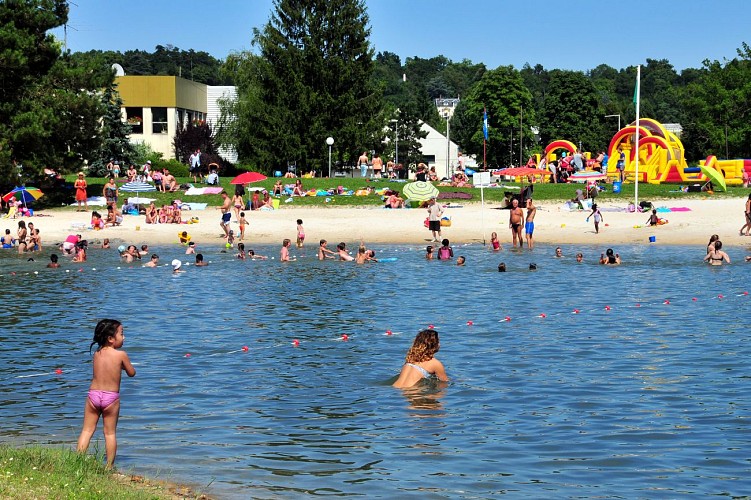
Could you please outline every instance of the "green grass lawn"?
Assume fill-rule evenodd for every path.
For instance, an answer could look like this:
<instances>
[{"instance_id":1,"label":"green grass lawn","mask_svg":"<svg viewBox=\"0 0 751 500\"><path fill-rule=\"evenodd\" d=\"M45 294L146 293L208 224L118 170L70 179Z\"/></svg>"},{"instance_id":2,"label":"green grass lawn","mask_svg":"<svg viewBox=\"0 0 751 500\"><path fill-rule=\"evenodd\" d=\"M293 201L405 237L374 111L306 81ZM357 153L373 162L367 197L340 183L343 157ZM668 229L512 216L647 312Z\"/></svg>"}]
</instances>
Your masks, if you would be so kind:
<instances>
[{"instance_id":1,"label":"green grass lawn","mask_svg":"<svg viewBox=\"0 0 751 500\"><path fill-rule=\"evenodd\" d=\"M199 496L185 487L145 479L141 477L114 473L105 469L101 457L79 454L71 450L56 448L31 447L15 448L8 446L0 446L0 498L32 499L51 498L100 499L174 499L178 493L188 498Z\"/></svg>"},{"instance_id":2,"label":"green grass lawn","mask_svg":"<svg viewBox=\"0 0 751 500\"><path fill-rule=\"evenodd\" d=\"M639 192L639 200L690 199L705 199L735 197L744 197L748 195L749 189L740 187L728 187L728 192L702 193L684 193L679 191L678 184L654 184L640 183L638 188ZM377 189L387 187L401 192L406 183L383 180L369 181L358 178L336 178L332 179L316 178L314 179L302 179L304 189L320 189L325 190L339 186L354 191L369 185ZM383 204L382 197L374 194L369 196L340 196L328 197L335 201L326 204L324 196L294 198L293 206L379 206ZM577 189L583 188L583 184L538 184L534 184L534 200L564 200L573 198ZM186 202L207 203L211 206L218 206L221 202L220 195L185 196L183 191L173 193L164 193L154 192L142 193L137 196L155 199L157 206L168 204L176 198ZM599 193L599 201L628 203L634 200L635 184L623 184L621 194L612 194L612 185L606 185L606 191ZM476 188L457 188L449 186L438 186L439 192L463 192L472 194L472 200L459 200L463 203L472 202L480 202L480 190ZM519 189L485 188L484 193L485 201L490 203L499 202L503 199L505 191L519 192ZM106 179L102 178L88 178L90 196L101 196ZM249 185L249 187L263 187L271 192L276 179L270 178L263 181ZM230 184L230 177L220 179L221 186L232 196L235 186ZM178 178L178 182L182 184L192 182L190 178ZM292 184L295 179L282 179L287 184ZM523 186L518 183L503 183L508 186ZM74 182L75 176L67 176L66 181ZM121 192L121 198L128 197L129 193Z\"/></svg>"}]
</instances>

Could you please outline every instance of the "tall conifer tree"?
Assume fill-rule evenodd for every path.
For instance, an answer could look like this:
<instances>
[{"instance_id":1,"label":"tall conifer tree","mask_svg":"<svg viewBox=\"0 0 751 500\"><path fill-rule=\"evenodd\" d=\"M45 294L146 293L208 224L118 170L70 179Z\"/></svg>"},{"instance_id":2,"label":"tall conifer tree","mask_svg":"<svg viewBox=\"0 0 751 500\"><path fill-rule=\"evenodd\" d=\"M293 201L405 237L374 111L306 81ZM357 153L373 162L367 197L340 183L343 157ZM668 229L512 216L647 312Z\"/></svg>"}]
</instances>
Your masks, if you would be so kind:
<instances>
[{"instance_id":1,"label":"tall conifer tree","mask_svg":"<svg viewBox=\"0 0 751 500\"><path fill-rule=\"evenodd\" d=\"M276 0L274 10L268 23L255 33L254 44L260 48L260 57L247 56L238 63L242 66L238 74L238 104L235 108L237 133L233 134L238 140L237 148L243 160L254 162L269 169L292 162L305 169L320 169L325 164L328 152L325 140L329 135L335 138L334 150L343 161L351 161L361 152L374 146L380 138L383 119L378 116L381 100L369 81L373 68L373 52L369 42L368 17L362 0Z\"/></svg>"},{"instance_id":2,"label":"tall conifer tree","mask_svg":"<svg viewBox=\"0 0 751 500\"><path fill-rule=\"evenodd\" d=\"M110 159L119 161L125 165L135 161L135 150L129 139L133 127L123 120L121 110L123 102L113 82L104 89L101 95L102 102L105 109L100 132L101 146L94 156L90 165L89 172L101 176L109 175L105 167Z\"/></svg>"}]
</instances>

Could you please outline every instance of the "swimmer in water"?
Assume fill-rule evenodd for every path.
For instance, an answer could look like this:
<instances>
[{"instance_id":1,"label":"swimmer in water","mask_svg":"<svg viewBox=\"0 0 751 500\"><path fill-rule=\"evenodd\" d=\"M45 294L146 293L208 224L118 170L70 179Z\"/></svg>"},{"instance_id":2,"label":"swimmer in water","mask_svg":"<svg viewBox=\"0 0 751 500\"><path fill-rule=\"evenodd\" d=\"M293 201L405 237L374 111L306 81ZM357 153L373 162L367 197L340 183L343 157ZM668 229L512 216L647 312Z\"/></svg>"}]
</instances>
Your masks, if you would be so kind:
<instances>
[{"instance_id":1,"label":"swimmer in water","mask_svg":"<svg viewBox=\"0 0 751 500\"><path fill-rule=\"evenodd\" d=\"M614 254L614 252L610 247L603 256L602 253L600 259L600 264L609 265L617 265L621 264L621 260L619 254Z\"/></svg>"},{"instance_id":2,"label":"swimmer in water","mask_svg":"<svg viewBox=\"0 0 751 500\"><path fill-rule=\"evenodd\" d=\"M415 385L422 380L434 377L441 381L448 381L444 366L434 355L439 351L440 347L438 332L432 329L426 329L419 332L407 354L400 375L394 383L392 387L401 388L407 388Z\"/></svg>"},{"instance_id":3,"label":"swimmer in water","mask_svg":"<svg viewBox=\"0 0 751 500\"><path fill-rule=\"evenodd\" d=\"M713 234L710 238L710 239L707 245L707 253L709 253L713 251L715 247L714 245L717 240L719 239L719 235L715 234Z\"/></svg>"},{"instance_id":4,"label":"swimmer in water","mask_svg":"<svg viewBox=\"0 0 751 500\"><path fill-rule=\"evenodd\" d=\"M714 242L714 249L710 250L704 258L703 260L710 263L711 265L718 266L722 265L723 260L729 264L731 263L728 254L722 250L722 243L719 239Z\"/></svg>"},{"instance_id":5,"label":"swimmer in water","mask_svg":"<svg viewBox=\"0 0 751 500\"><path fill-rule=\"evenodd\" d=\"M492 232L490 241L491 243L492 251L498 251L502 250L502 247L499 240L496 232Z\"/></svg>"},{"instance_id":6,"label":"swimmer in water","mask_svg":"<svg viewBox=\"0 0 751 500\"><path fill-rule=\"evenodd\" d=\"M319 243L318 256L318 260L333 259L337 256L337 253L330 250L326 248L327 244L327 240L321 239Z\"/></svg>"},{"instance_id":7,"label":"swimmer in water","mask_svg":"<svg viewBox=\"0 0 751 500\"><path fill-rule=\"evenodd\" d=\"M426 260L434 260L434 249L432 245L428 245L426 248L426 252L425 257Z\"/></svg>"},{"instance_id":8,"label":"swimmer in water","mask_svg":"<svg viewBox=\"0 0 751 500\"><path fill-rule=\"evenodd\" d=\"M346 245L344 242L340 242L337 246L337 252L340 261L354 261L355 259L347 253L346 249Z\"/></svg>"}]
</instances>

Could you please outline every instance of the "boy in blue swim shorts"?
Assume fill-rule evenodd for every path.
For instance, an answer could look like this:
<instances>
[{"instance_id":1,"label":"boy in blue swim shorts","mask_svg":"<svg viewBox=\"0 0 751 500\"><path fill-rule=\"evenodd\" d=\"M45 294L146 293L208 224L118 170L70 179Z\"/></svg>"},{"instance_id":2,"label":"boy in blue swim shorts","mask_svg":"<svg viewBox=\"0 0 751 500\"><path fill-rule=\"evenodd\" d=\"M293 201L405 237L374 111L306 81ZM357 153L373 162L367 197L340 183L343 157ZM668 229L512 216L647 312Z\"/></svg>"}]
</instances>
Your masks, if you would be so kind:
<instances>
[{"instance_id":1,"label":"boy in blue swim shorts","mask_svg":"<svg viewBox=\"0 0 751 500\"><path fill-rule=\"evenodd\" d=\"M527 210L525 226L525 234L527 242L528 247L530 250L533 249L534 243L533 244L534 221L535 216L537 208L533 204L532 197L527 200Z\"/></svg>"}]
</instances>

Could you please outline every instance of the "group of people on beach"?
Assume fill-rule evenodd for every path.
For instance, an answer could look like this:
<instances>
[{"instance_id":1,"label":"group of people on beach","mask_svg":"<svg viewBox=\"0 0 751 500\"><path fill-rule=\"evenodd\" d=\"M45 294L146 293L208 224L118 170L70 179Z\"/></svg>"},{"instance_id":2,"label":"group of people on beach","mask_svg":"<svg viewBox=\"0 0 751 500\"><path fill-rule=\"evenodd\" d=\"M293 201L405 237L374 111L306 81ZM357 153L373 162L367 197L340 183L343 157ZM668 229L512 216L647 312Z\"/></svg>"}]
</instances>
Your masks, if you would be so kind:
<instances>
[{"instance_id":1,"label":"group of people on beach","mask_svg":"<svg viewBox=\"0 0 751 500\"><path fill-rule=\"evenodd\" d=\"M169 205L163 204L161 208L157 209L153 201L150 203L145 212L145 224L181 224L183 220L181 205L179 204L177 200L172 200Z\"/></svg>"},{"instance_id":2,"label":"group of people on beach","mask_svg":"<svg viewBox=\"0 0 751 500\"><path fill-rule=\"evenodd\" d=\"M128 182L140 181L145 182L153 182L157 190L161 192L176 192L179 188L179 184L174 176L167 168L161 169L152 169L152 162L148 159L141 167L139 172L134 164L130 164L126 171L124 176ZM120 161L110 160L107 165L108 175L111 180L110 189L115 185L115 180L120 178L121 170ZM78 178L82 179L83 173L79 171ZM79 201L78 194L75 200ZM103 195L107 197L106 191Z\"/></svg>"},{"instance_id":3,"label":"group of people on beach","mask_svg":"<svg viewBox=\"0 0 751 500\"><path fill-rule=\"evenodd\" d=\"M15 239L12 235L10 229L6 229L0 240L0 244L3 249L17 249L19 254L27 252L42 252L42 241L39 229L35 227L33 222L26 223L24 220L19 220Z\"/></svg>"},{"instance_id":4,"label":"group of people on beach","mask_svg":"<svg viewBox=\"0 0 751 500\"><path fill-rule=\"evenodd\" d=\"M524 223L524 231L527 245L530 250L534 248L534 221L537 211L532 198L526 198L526 218L519 204L519 200L515 198L512 201L509 216L509 228L512 234L512 246L516 247L518 242L519 249L523 247L524 239L522 236L522 223Z\"/></svg>"}]
</instances>

